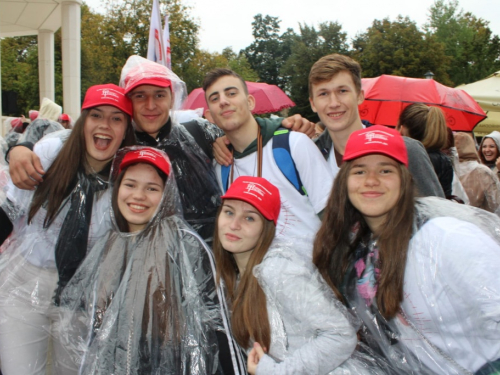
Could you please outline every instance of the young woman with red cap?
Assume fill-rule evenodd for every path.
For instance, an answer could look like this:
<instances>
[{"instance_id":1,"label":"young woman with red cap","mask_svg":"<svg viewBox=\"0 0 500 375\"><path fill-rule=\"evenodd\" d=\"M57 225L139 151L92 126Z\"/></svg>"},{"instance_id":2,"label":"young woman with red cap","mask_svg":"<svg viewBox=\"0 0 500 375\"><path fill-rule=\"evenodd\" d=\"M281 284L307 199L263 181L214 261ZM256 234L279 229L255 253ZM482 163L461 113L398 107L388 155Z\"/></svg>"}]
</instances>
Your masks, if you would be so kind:
<instances>
[{"instance_id":1,"label":"young woman with red cap","mask_svg":"<svg viewBox=\"0 0 500 375\"><path fill-rule=\"evenodd\" d=\"M210 250L183 218L178 190L169 158L163 151L147 147L135 147L118 150L111 173L113 230L95 245L63 292L60 303L65 312L60 331L63 341L73 354L75 363L81 363L80 374L178 374L193 375L218 373L218 344L216 331L224 329L214 280Z\"/></svg>"},{"instance_id":2,"label":"young woman with red cap","mask_svg":"<svg viewBox=\"0 0 500 375\"><path fill-rule=\"evenodd\" d=\"M369 347L388 358L393 374L455 374L492 373L500 367L495 361L500 358L500 282L497 274L500 264L500 219L489 212L433 197L415 199L413 181L407 168L408 158L403 138L394 130L381 126L374 126L353 133L347 143L342 166L336 179L326 210L324 220L315 240L313 256L314 263L334 290L340 290L347 304L363 322L360 337Z\"/></svg>"},{"instance_id":3,"label":"young woman with red cap","mask_svg":"<svg viewBox=\"0 0 500 375\"><path fill-rule=\"evenodd\" d=\"M60 137L53 137L37 143L34 150L41 159L46 172L43 183L34 191L19 190L11 182L6 185L6 199L0 204L0 244L4 242L0 269L0 351L2 374L43 374L46 370L49 336L53 335L53 359L55 372L67 374L75 371L56 335L60 294L95 241L110 228L109 211L109 199L105 199L110 163L120 145L133 144L134 138L131 123L132 105L122 89L115 85L110 84L89 87L82 108L82 113L73 130ZM9 241L4 240L12 233Z\"/></svg>"},{"instance_id":4,"label":"young woman with red cap","mask_svg":"<svg viewBox=\"0 0 500 375\"><path fill-rule=\"evenodd\" d=\"M355 330L345 308L328 287L312 264L310 256L312 241L296 238L285 240L275 237L276 224L280 211L280 193L276 187L263 178L242 176L235 180L223 197L223 202L217 217L213 248L216 261L218 283L225 285L227 298L232 311L231 321L233 334L240 346L248 352L248 373L253 374L319 374L335 373L350 374L378 373L378 369L372 366L375 360L367 358L359 353L353 353L357 343Z\"/></svg>"}]
</instances>

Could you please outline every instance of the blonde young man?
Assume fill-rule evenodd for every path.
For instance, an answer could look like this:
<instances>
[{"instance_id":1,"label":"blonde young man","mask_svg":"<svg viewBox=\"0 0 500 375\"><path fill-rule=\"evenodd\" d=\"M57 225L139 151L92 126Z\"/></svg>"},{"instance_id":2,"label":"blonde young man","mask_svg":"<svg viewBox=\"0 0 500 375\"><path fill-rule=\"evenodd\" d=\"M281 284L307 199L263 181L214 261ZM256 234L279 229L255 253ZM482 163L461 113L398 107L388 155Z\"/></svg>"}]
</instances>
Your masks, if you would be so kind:
<instances>
[{"instance_id":1,"label":"blonde young man","mask_svg":"<svg viewBox=\"0 0 500 375\"><path fill-rule=\"evenodd\" d=\"M312 66L309 76L309 87L310 103L313 111L317 113L321 121L327 129L314 141L327 161L334 178L340 168L347 141L352 133L365 127L361 120L357 106L364 101L364 94L361 84L361 67L359 63L349 57L338 54L332 54L323 57ZM444 194L425 149L421 143L410 138L404 137L409 156L409 169L413 176L421 196L438 196L444 198Z\"/></svg>"}]
</instances>

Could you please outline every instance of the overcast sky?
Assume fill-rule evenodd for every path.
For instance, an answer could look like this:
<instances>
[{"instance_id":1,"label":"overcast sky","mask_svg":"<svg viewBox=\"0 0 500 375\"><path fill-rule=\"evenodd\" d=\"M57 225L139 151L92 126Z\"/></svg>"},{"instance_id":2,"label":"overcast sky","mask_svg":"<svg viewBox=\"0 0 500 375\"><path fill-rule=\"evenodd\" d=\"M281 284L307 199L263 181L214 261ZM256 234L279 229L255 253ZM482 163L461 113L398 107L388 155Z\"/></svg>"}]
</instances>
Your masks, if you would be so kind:
<instances>
[{"instance_id":1,"label":"overcast sky","mask_svg":"<svg viewBox=\"0 0 500 375\"><path fill-rule=\"evenodd\" d=\"M282 21L280 25L282 33L288 28L292 28L298 33L300 23L315 26L322 22L331 21L338 21L342 26L342 30L348 33L348 38L353 38L357 33L365 31L372 23L374 19L381 19L389 17L392 21L399 15L408 16L420 27L427 22L428 10L435 0L345 0L341 2L337 0L254 0L245 1L231 0L183 0L184 4L192 7L191 14L200 24L199 40L201 48L213 52L221 52L226 47L230 46L237 52L253 42L251 22L256 14L276 16ZM490 22L489 26L496 35L500 35L500 0L459 0L460 8ZM85 0L94 9L99 6L100 0Z\"/></svg>"}]
</instances>

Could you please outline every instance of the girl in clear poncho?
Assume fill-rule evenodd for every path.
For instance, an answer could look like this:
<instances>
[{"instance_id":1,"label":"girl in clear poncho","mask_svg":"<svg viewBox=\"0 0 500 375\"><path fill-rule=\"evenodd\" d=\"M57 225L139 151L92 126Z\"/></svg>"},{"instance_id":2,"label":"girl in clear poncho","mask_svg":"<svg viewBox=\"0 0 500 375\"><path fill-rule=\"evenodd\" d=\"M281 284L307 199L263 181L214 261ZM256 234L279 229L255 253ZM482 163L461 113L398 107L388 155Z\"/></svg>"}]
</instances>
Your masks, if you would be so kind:
<instances>
[{"instance_id":1,"label":"girl in clear poncho","mask_svg":"<svg viewBox=\"0 0 500 375\"><path fill-rule=\"evenodd\" d=\"M183 220L177 188L168 157L164 152L151 148L137 147L131 150L122 150L117 154L112 174L115 178L112 201L115 230L96 244L64 292L61 305L69 309L63 320L62 332L66 332L67 345L74 347L75 361L81 361L81 374L209 374L218 373L216 330L222 325L209 250L200 238Z\"/></svg>"},{"instance_id":2,"label":"girl in clear poncho","mask_svg":"<svg viewBox=\"0 0 500 375\"><path fill-rule=\"evenodd\" d=\"M10 180L6 185L0 208L0 241L3 251L0 261L0 352L3 374L45 374L49 347L49 337L52 336L52 360L55 373L71 374L77 370L70 360L67 352L57 336L59 301L60 293L97 238L105 233L110 227L106 195L108 171L111 160L121 144L133 144L134 140L131 118L132 106L122 89L114 84L91 86L87 91L82 107L82 113L73 131L37 143L34 150L41 160L46 173L42 184L34 192L17 189Z\"/></svg>"},{"instance_id":3,"label":"girl in clear poncho","mask_svg":"<svg viewBox=\"0 0 500 375\"><path fill-rule=\"evenodd\" d=\"M248 352L248 373L253 374L355 374L378 373L377 366L382 364L367 356L360 353L353 354L357 341L356 334L346 310L323 280L311 262L310 253L312 242L297 238L285 240L274 237L277 219L280 211L280 197L278 189L266 180L259 177L238 177L223 197L223 204L218 213L214 238L214 253L216 260L218 281L226 286L228 299L232 312L231 322L234 336L242 348Z\"/></svg>"},{"instance_id":4,"label":"girl in clear poncho","mask_svg":"<svg viewBox=\"0 0 500 375\"><path fill-rule=\"evenodd\" d=\"M391 363L395 374L454 374L491 373L500 368L496 362L500 357L500 280L497 275L500 264L500 219L494 215L479 209L435 198L414 198L413 183L407 168L408 159L404 142L397 132L385 127L377 126L353 133L346 146L344 162L335 182L322 225L315 241L313 260L327 281L341 290L348 305L363 322L360 336L371 348L384 355Z\"/></svg>"}]
</instances>

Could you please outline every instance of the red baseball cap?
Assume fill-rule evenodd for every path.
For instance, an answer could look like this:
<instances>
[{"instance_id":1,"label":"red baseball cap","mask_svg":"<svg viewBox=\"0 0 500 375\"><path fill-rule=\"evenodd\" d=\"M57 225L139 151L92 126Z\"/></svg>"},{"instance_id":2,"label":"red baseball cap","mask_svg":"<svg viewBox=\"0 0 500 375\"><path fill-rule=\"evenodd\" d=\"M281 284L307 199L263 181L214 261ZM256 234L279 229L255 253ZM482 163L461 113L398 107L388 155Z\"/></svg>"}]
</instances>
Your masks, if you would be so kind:
<instances>
[{"instance_id":1,"label":"red baseball cap","mask_svg":"<svg viewBox=\"0 0 500 375\"><path fill-rule=\"evenodd\" d=\"M61 114L60 118L58 119L61 121L70 121L70 118L68 114L63 114L65 113Z\"/></svg>"},{"instance_id":2,"label":"red baseball cap","mask_svg":"<svg viewBox=\"0 0 500 375\"><path fill-rule=\"evenodd\" d=\"M81 109L87 109L102 105L111 105L132 116L133 113L131 100L125 95L124 89L114 84L105 84L103 85L98 85L92 86L87 90L83 104Z\"/></svg>"},{"instance_id":3,"label":"red baseball cap","mask_svg":"<svg viewBox=\"0 0 500 375\"><path fill-rule=\"evenodd\" d=\"M162 171L169 176L171 168L170 161L166 153L156 149L152 148L143 148L131 151L127 153L120 164L118 174L126 167L132 164L139 163L145 163L150 164L156 167Z\"/></svg>"},{"instance_id":4,"label":"red baseball cap","mask_svg":"<svg viewBox=\"0 0 500 375\"><path fill-rule=\"evenodd\" d=\"M167 67L146 59L141 59L137 61L133 59L133 63L138 63L134 66L126 73L123 83L126 95L135 88L141 85L151 85L164 88L171 87L172 83L169 77L169 71ZM126 65L127 68L128 61Z\"/></svg>"},{"instance_id":5,"label":"red baseball cap","mask_svg":"<svg viewBox=\"0 0 500 375\"><path fill-rule=\"evenodd\" d=\"M236 179L231 185L225 194L220 198L225 199L232 199L241 200L250 204L256 208L267 220L272 220L276 226L279 215L281 206L279 189L267 180L261 177L241 176Z\"/></svg>"},{"instance_id":6,"label":"red baseball cap","mask_svg":"<svg viewBox=\"0 0 500 375\"><path fill-rule=\"evenodd\" d=\"M356 131L351 134L347 142L343 159L345 161L352 160L370 154L382 154L392 158L408 167L408 158L406 146L403 137L395 130L391 128L379 125L375 125L367 128Z\"/></svg>"},{"instance_id":7,"label":"red baseball cap","mask_svg":"<svg viewBox=\"0 0 500 375\"><path fill-rule=\"evenodd\" d=\"M39 111L34 110L30 110L29 113L29 117L31 121L33 121L38 117Z\"/></svg>"}]
</instances>

